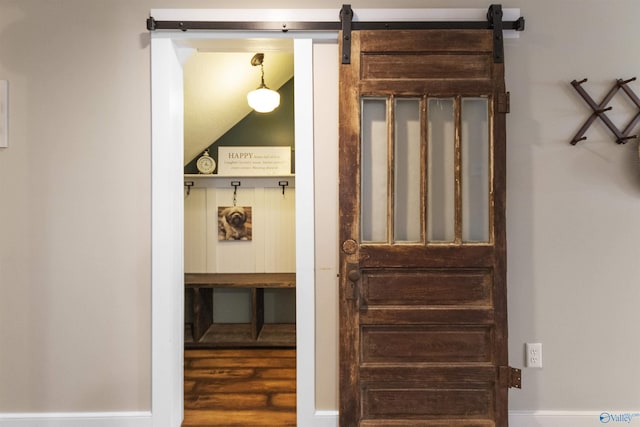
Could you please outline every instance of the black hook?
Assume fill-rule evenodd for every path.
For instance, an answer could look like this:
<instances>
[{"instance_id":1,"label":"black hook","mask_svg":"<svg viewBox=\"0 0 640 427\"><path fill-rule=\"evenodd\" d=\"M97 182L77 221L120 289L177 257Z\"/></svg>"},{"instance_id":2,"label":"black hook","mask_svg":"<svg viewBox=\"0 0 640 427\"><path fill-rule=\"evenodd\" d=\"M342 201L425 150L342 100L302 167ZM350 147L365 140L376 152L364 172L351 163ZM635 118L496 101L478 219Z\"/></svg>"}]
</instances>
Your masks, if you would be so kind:
<instances>
[{"instance_id":1,"label":"black hook","mask_svg":"<svg viewBox=\"0 0 640 427\"><path fill-rule=\"evenodd\" d=\"M231 181L231 186L235 187L234 188L233 199L233 206L236 206L237 202L237 188L242 185L240 181Z\"/></svg>"},{"instance_id":2,"label":"black hook","mask_svg":"<svg viewBox=\"0 0 640 427\"><path fill-rule=\"evenodd\" d=\"M595 110L595 113L600 114L604 112L612 110L613 107L609 106L609 107L601 109L599 109Z\"/></svg>"},{"instance_id":3,"label":"black hook","mask_svg":"<svg viewBox=\"0 0 640 427\"><path fill-rule=\"evenodd\" d=\"M571 142L571 145L575 145L579 142L587 139L587 137L585 136L581 136L583 137L573 139Z\"/></svg>"},{"instance_id":4,"label":"black hook","mask_svg":"<svg viewBox=\"0 0 640 427\"><path fill-rule=\"evenodd\" d=\"M624 136L622 137L617 139L616 142L619 144L626 144L626 143L628 140L637 138L637 135L632 135L630 136Z\"/></svg>"},{"instance_id":5,"label":"black hook","mask_svg":"<svg viewBox=\"0 0 640 427\"><path fill-rule=\"evenodd\" d=\"M627 80L618 80L617 82L618 86L622 86L628 84L626 83L632 82L636 80L636 77L634 77Z\"/></svg>"},{"instance_id":6,"label":"black hook","mask_svg":"<svg viewBox=\"0 0 640 427\"><path fill-rule=\"evenodd\" d=\"M285 195L285 186L286 188L289 184L289 182L287 181L279 181L278 185L282 188L282 194Z\"/></svg>"},{"instance_id":7,"label":"black hook","mask_svg":"<svg viewBox=\"0 0 640 427\"><path fill-rule=\"evenodd\" d=\"M184 185L186 187L187 193L186 191L187 197L190 193L191 187L195 186L194 185L194 181L186 181L185 180Z\"/></svg>"}]
</instances>

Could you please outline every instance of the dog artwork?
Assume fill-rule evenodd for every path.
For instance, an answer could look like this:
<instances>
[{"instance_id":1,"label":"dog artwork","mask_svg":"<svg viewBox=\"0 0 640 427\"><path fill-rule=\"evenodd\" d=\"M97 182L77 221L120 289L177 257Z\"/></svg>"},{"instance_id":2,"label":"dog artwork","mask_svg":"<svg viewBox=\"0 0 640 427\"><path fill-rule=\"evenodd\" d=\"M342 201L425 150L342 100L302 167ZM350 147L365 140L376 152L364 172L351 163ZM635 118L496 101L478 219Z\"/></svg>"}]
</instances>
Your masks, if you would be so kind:
<instances>
[{"instance_id":1,"label":"dog artwork","mask_svg":"<svg viewBox=\"0 0 640 427\"><path fill-rule=\"evenodd\" d=\"M248 241L252 240L252 236L251 207L233 206L228 207L218 207L218 241L226 241L241 240Z\"/></svg>"}]
</instances>

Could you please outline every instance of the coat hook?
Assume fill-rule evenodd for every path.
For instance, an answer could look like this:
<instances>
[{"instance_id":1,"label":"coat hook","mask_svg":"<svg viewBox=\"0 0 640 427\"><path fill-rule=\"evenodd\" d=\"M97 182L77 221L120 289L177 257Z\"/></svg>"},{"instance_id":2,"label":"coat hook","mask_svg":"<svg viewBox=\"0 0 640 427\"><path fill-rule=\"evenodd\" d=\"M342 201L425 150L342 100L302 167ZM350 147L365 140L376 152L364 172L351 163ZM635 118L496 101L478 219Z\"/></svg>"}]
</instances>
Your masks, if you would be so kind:
<instances>
[{"instance_id":1,"label":"coat hook","mask_svg":"<svg viewBox=\"0 0 640 427\"><path fill-rule=\"evenodd\" d=\"M621 86L626 85L628 83L632 82L636 80L636 77L631 78L626 80L621 80L621 79L617 81L618 85Z\"/></svg>"},{"instance_id":2,"label":"coat hook","mask_svg":"<svg viewBox=\"0 0 640 427\"><path fill-rule=\"evenodd\" d=\"M231 186L235 187L234 188L233 199L233 206L236 206L237 204L237 188L242 185L240 181L231 181Z\"/></svg>"},{"instance_id":3,"label":"coat hook","mask_svg":"<svg viewBox=\"0 0 640 427\"><path fill-rule=\"evenodd\" d=\"M282 194L284 197L285 193L285 186L286 188L289 184L289 182L287 181L279 181L278 185L282 188Z\"/></svg>"},{"instance_id":4,"label":"coat hook","mask_svg":"<svg viewBox=\"0 0 640 427\"><path fill-rule=\"evenodd\" d=\"M619 138L615 141L619 144L626 144L626 143L628 140L637 138L637 135L631 135L629 136L624 136L620 138Z\"/></svg>"},{"instance_id":5,"label":"coat hook","mask_svg":"<svg viewBox=\"0 0 640 427\"><path fill-rule=\"evenodd\" d=\"M598 117L609 128L614 135L618 144L624 144L631 139L635 139L638 135L631 135L632 130L640 121L640 112L639 110L633 118L622 131L607 117L606 112L612 110L612 107L607 105L621 88L640 111L640 108L640 99L627 84L628 83L636 80L636 76L626 80L618 79L600 103L596 103L581 85L588 80L586 78L580 81L575 80L571 81L571 84L585 101L591 109L592 113L579 130L570 142L573 146L586 139L585 133Z\"/></svg>"},{"instance_id":6,"label":"coat hook","mask_svg":"<svg viewBox=\"0 0 640 427\"><path fill-rule=\"evenodd\" d=\"M190 194L191 187L195 186L194 185L194 181L186 181L184 182L184 186L186 189L186 195L189 196Z\"/></svg>"},{"instance_id":7,"label":"coat hook","mask_svg":"<svg viewBox=\"0 0 640 427\"><path fill-rule=\"evenodd\" d=\"M571 141L571 145L575 145L579 142L587 139L587 137L585 136L581 136L583 137L575 138Z\"/></svg>"}]
</instances>

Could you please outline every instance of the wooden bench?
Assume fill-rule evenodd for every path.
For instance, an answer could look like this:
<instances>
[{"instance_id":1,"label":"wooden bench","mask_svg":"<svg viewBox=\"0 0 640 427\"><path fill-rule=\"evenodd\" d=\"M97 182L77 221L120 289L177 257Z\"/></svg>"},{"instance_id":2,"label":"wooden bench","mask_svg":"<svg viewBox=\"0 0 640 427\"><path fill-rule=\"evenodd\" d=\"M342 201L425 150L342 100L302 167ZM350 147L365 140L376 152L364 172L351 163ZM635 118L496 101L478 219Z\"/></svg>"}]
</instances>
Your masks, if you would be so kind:
<instances>
[{"instance_id":1,"label":"wooden bench","mask_svg":"<svg viewBox=\"0 0 640 427\"><path fill-rule=\"evenodd\" d=\"M186 291L192 293L193 322L190 332L185 324L185 346L189 348L242 347L295 347L295 323L280 324L264 323L264 289L281 288L296 288L295 273L186 273L184 281ZM225 324L213 322L213 292L214 288L247 288L251 290L251 320L250 324L242 323Z\"/></svg>"}]
</instances>

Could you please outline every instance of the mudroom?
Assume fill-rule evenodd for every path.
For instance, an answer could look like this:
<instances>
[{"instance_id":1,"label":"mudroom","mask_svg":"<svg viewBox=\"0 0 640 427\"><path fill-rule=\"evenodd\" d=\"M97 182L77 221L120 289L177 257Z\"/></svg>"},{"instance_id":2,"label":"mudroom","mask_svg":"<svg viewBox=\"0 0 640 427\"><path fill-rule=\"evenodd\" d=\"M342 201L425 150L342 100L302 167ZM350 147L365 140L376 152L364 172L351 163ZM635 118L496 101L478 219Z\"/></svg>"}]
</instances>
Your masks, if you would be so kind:
<instances>
[{"instance_id":1,"label":"mudroom","mask_svg":"<svg viewBox=\"0 0 640 427\"><path fill-rule=\"evenodd\" d=\"M293 48L292 41L263 40L258 47L244 40L226 40L218 45L209 43L192 54L184 63L184 244L185 330L184 425L243 425L250 419L260 418L279 421L280 425L295 425L296 393L296 374L295 173Z\"/></svg>"}]
</instances>

